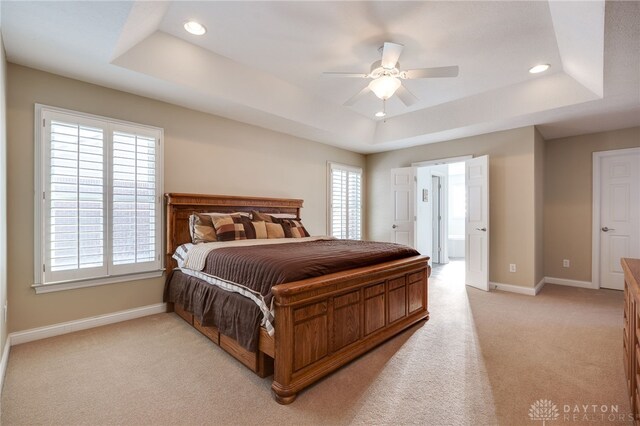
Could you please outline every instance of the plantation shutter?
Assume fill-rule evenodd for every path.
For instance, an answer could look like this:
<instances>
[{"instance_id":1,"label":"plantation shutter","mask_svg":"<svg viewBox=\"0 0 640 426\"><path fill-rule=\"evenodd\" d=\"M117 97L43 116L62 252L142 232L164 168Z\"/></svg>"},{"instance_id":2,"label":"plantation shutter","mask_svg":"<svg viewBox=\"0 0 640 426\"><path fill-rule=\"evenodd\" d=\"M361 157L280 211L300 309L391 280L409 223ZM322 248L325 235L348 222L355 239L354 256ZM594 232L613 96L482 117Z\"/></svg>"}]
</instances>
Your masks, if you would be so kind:
<instances>
[{"instance_id":1,"label":"plantation shutter","mask_svg":"<svg viewBox=\"0 0 640 426\"><path fill-rule=\"evenodd\" d=\"M113 261L114 269L126 270L137 269L141 267L126 267L123 265L138 265L158 260L156 233L157 222L156 165L156 153L157 141L154 137L125 131L113 131L113 150L112 241Z\"/></svg>"},{"instance_id":2,"label":"plantation shutter","mask_svg":"<svg viewBox=\"0 0 640 426\"><path fill-rule=\"evenodd\" d=\"M330 181L329 185L330 191L330 234L336 238L345 239L361 239L362 217L362 170L357 168L330 163Z\"/></svg>"},{"instance_id":3,"label":"plantation shutter","mask_svg":"<svg viewBox=\"0 0 640 426\"><path fill-rule=\"evenodd\" d=\"M161 152L160 147L161 129L127 124L78 113L42 109L41 116L43 131L36 147L42 165L36 175L36 192L42 196L36 207L36 222L40 224L36 231L36 285L60 284L68 282L93 280L149 272L158 272L162 268L160 223L161 211Z\"/></svg>"},{"instance_id":4,"label":"plantation shutter","mask_svg":"<svg viewBox=\"0 0 640 426\"><path fill-rule=\"evenodd\" d=\"M105 129L99 126L83 124L81 120L60 120L53 118L47 122L49 140L48 149L46 153L47 175L46 193L42 193L45 200L45 274L47 281L54 281L81 279L102 276L108 271L105 256L105 216L104 208L106 203L105 172Z\"/></svg>"}]
</instances>

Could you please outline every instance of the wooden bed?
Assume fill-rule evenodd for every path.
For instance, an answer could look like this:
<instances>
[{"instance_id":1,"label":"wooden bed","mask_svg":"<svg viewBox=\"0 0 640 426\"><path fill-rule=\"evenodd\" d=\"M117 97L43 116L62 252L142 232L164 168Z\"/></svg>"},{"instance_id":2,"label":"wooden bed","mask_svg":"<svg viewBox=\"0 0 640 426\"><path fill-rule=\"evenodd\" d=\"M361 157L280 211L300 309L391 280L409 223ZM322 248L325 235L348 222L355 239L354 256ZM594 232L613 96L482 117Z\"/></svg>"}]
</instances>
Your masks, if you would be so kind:
<instances>
[{"instance_id":1,"label":"wooden bed","mask_svg":"<svg viewBox=\"0 0 640 426\"><path fill-rule=\"evenodd\" d=\"M298 392L393 336L422 320L428 319L427 300L428 256L416 256L381 264L274 286L272 290L275 300L275 335L270 337L264 328L260 330L259 349L257 353L249 352L232 339L219 333L215 327L203 327L192 315L177 304L169 306L169 311L174 311L219 346L263 378L274 373L272 388L278 403L287 404L293 402ZM194 212L227 212L256 210L267 213L291 213L299 216L303 200L289 199L170 193L166 195L166 267L168 272L178 266L172 256L178 246L190 241L188 218Z\"/></svg>"}]
</instances>

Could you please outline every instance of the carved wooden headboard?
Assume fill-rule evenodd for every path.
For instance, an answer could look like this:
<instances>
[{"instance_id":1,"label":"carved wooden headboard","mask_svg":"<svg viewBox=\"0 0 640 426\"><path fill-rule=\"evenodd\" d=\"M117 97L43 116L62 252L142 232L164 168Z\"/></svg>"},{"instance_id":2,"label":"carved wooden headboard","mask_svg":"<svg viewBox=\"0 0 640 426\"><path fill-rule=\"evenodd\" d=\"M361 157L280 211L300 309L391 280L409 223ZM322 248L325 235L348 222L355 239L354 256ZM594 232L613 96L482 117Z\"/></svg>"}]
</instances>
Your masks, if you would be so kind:
<instances>
[{"instance_id":1,"label":"carved wooden headboard","mask_svg":"<svg viewBox=\"0 0 640 426\"><path fill-rule=\"evenodd\" d=\"M189 216L195 212L249 212L253 210L268 213L285 213L294 214L300 217L300 211L304 200L296 199L212 195L176 193L169 193L164 195L166 200L166 270L170 271L177 265L172 256L178 246L191 241L188 222Z\"/></svg>"}]
</instances>

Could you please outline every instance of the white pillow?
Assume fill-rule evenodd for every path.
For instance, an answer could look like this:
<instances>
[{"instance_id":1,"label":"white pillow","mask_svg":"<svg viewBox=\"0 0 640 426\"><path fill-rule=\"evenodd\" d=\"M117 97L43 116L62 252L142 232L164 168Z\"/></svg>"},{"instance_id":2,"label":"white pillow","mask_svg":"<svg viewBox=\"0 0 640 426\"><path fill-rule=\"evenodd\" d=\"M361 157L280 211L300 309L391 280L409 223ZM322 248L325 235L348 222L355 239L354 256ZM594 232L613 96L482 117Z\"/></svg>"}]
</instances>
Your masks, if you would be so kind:
<instances>
[{"instance_id":1,"label":"white pillow","mask_svg":"<svg viewBox=\"0 0 640 426\"><path fill-rule=\"evenodd\" d=\"M296 214L278 213L265 213L273 217L283 219L296 219L298 218Z\"/></svg>"}]
</instances>

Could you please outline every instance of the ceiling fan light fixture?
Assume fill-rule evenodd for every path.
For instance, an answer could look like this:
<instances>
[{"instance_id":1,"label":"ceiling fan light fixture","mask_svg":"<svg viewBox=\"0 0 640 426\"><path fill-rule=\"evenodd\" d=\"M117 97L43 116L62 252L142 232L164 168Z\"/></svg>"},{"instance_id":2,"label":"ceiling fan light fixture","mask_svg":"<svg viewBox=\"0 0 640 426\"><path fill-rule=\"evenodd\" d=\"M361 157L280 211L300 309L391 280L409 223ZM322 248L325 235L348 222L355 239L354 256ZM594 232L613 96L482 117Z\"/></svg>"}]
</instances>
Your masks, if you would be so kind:
<instances>
[{"instance_id":1,"label":"ceiling fan light fixture","mask_svg":"<svg viewBox=\"0 0 640 426\"><path fill-rule=\"evenodd\" d=\"M201 24L195 21L192 20L185 23L184 24L184 29L191 34L196 35L204 35L207 31L205 27Z\"/></svg>"},{"instance_id":2,"label":"ceiling fan light fixture","mask_svg":"<svg viewBox=\"0 0 640 426\"><path fill-rule=\"evenodd\" d=\"M539 64L529 69L529 73L535 74L544 72L550 68L550 65L548 64Z\"/></svg>"},{"instance_id":3,"label":"ceiling fan light fixture","mask_svg":"<svg viewBox=\"0 0 640 426\"><path fill-rule=\"evenodd\" d=\"M376 79L371 81L368 87L372 90L377 97L383 100L390 98L396 91L400 87L401 83L398 78L384 75Z\"/></svg>"}]
</instances>

